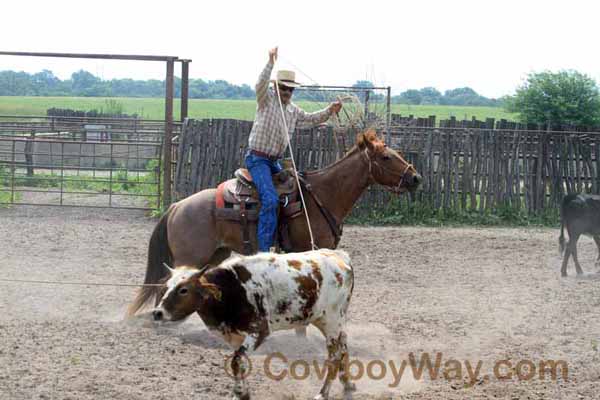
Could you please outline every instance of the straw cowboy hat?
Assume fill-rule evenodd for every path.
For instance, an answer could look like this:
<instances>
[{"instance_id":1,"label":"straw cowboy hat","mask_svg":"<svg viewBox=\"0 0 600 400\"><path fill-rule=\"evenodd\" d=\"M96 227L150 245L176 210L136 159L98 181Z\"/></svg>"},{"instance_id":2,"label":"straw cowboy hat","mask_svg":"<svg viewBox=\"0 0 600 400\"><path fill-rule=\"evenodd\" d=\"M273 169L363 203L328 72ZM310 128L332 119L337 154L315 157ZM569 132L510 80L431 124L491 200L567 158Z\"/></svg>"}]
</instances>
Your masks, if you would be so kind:
<instances>
[{"instance_id":1,"label":"straw cowboy hat","mask_svg":"<svg viewBox=\"0 0 600 400\"><path fill-rule=\"evenodd\" d=\"M301 84L295 81L295 73L294 71L284 70L279 70L276 75L276 79L271 82L276 82L284 86L296 88L301 86Z\"/></svg>"}]
</instances>

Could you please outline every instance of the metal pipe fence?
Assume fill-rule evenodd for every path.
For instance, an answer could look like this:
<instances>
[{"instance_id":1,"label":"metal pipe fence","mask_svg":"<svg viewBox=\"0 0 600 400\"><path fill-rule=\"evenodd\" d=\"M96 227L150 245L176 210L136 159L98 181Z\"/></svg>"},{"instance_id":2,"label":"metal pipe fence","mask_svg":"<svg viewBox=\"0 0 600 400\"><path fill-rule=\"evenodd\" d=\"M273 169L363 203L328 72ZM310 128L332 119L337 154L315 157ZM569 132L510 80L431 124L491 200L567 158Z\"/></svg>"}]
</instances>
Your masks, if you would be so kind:
<instances>
[{"instance_id":1,"label":"metal pipe fence","mask_svg":"<svg viewBox=\"0 0 600 400\"><path fill-rule=\"evenodd\" d=\"M163 153L165 122L130 119L63 117L40 117L0 116L0 205L42 205L46 206L99 207L153 210L161 208L162 188ZM177 136L182 124L173 124L173 131Z\"/></svg>"}]
</instances>

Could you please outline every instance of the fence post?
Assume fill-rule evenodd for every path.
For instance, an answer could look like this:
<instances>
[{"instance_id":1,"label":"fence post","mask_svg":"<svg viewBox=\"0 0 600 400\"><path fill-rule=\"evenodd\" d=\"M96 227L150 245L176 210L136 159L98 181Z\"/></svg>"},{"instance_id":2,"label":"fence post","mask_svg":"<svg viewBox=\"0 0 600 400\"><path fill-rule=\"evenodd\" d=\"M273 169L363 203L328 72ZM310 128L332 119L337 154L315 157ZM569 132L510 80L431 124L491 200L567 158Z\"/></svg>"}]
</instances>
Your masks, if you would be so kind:
<instances>
[{"instance_id":1,"label":"fence post","mask_svg":"<svg viewBox=\"0 0 600 400\"><path fill-rule=\"evenodd\" d=\"M386 109L386 132L385 143L389 145L390 144L391 144L390 140L390 135L391 113L391 88L389 85L386 90L387 90Z\"/></svg>"},{"instance_id":2,"label":"fence post","mask_svg":"<svg viewBox=\"0 0 600 400\"><path fill-rule=\"evenodd\" d=\"M163 204L166 209L171 203L171 171L172 167L171 163L172 157L172 143L173 115L173 103L174 65L174 61L172 60L167 61L166 76L165 112L165 129L163 155L164 160L163 165Z\"/></svg>"},{"instance_id":3,"label":"fence post","mask_svg":"<svg viewBox=\"0 0 600 400\"><path fill-rule=\"evenodd\" d=\"M35 141L35 131L31 131L30 136L25 143L25 150L24 150L26 162L27 170L27 176L31 177L34 176L33 157L33 149Z\"/></svg>"}]
</instances>

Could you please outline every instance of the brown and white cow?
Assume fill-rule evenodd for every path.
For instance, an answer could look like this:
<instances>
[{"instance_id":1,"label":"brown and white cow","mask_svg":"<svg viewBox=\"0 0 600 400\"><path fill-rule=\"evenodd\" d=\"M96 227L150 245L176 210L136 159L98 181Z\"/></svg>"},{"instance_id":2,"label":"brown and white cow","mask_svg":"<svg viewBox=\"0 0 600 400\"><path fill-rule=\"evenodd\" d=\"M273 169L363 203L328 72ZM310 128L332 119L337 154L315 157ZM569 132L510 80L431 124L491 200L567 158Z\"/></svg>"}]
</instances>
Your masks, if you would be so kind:
<instances>
[{"instance_id":1,"label":"brown and white cow","mask_svg":"<svg viewBox=\"0 0 600 400\"><path fill-rule=\"evenodd\" d=\"M235 350L230 367L235 377L234 393L237 399L249 399L250 395L245 381L245 373L242 358L246 352L256 350L272 331L295 328L312 324L325 335L328 354L328 373L322 388L315 399L327 399L331 384L337 372L344 387L345 399L351 399L355 388L342 367L342 361L348 357L345 327L346 315L354 285L353 272L348 254L340 250L322 250L285 254L263 253L247 257L235 257L227 260L216 267L200 270L188 267L171 268L171 276L167 283L167 289L153 315L155 321L180 321L197 311L208 329L221 335Z\"/></svg>"}]
</instances>

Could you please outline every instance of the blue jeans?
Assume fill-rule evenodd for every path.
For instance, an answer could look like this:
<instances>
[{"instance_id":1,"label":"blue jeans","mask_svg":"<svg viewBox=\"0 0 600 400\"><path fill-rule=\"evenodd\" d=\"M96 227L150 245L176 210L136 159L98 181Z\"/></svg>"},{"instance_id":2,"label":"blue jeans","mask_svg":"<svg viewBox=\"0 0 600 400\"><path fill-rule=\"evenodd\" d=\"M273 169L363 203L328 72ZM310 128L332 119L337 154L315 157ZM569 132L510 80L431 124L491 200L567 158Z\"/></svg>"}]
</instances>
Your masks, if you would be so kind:
<instances>
[{"instance_id":1,"label":"blue jeans","mask_svg":"<svg viewBox=\"0 0 600 400\"><path fill-rule=\"evenodd\" d=\"M268 252L273 243L275 233L277 226L277 216L279 201L278 195L272 181L272 175L281 171L282 167L278 161L274 161L248 153L245 158L245 164L251 175L258 192L261 204L257 230L258 248L259 252Z\"/></svg>"}]
</instances>

